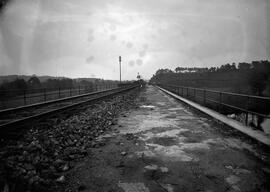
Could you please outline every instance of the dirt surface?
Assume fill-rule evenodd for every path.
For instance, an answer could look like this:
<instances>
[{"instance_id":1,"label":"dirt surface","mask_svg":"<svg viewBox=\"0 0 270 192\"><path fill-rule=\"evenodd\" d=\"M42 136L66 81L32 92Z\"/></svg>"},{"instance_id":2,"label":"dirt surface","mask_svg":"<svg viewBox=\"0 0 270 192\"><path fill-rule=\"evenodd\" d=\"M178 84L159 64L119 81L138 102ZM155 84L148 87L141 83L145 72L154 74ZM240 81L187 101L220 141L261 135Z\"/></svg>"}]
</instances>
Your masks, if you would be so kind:
<instances>
[{"instance_id":1,"label":"dirt surface","mask_svg":"<svg viewBox=\"0 0 270 192\"><path fill-rule=\"evenodd\" d=\"M269 155L270 154L260 149L245 138L244 139L235 134L231 134L229 129L224 131L225 127L195 112L152 86L148 86L140 95L138 99L138 108L123 113L119 119L117 125L114 125L112 131L106 134L99 136L95 141L100 144L94 148L88 150L89 156L82 161L78 162L74 169L68 174L69 182L67 191L116 192L166 192L199 191L212 192L216 191L220 192L227 191L270 191L270 176Z\"/></svg>"},{"instance_id":2,"label":"dirt surface","mask_svg":"<svg viewBox=\"0 0 270 192\"><path fill-rule=\"evenodd\" d=\"M20 136L13 139L0 139L0 191L9 192L33 191L35 192L62 191L65 187L67 183L66 176L68 172L73 170L74 166L89 155L87 149L99 147L101 145L94 139L110 130L115 123L116 117L124 111L136 106L135 101L139 93L139 89L135 89L130 91L107 98L94 103L90 103L80 107L45 119L41 119L17 128L19 130L24 129L24 135L20 131Z\"/></svg>"}]
</instances>

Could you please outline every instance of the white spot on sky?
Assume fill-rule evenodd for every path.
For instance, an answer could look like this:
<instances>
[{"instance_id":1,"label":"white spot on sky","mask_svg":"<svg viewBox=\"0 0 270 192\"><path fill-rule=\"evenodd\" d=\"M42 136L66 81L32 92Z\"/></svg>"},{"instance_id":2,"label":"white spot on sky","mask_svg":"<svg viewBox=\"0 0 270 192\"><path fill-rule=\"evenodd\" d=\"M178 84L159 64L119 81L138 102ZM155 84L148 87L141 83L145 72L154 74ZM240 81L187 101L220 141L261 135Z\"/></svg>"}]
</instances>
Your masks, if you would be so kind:
<instances>
[{"instance_id":1,"label":"white spot on sky","mask_svg":"<svg viewBox=\"0 0 270 192\"><path fill-rule=\"evenodd\" d=\"M130 42L127 42L126 46L128 47L126 48L132 48L133 46L134 45Z\"/></svg>"},{"instance_id":2,"label":"white spot on sky","mask_svg":"<svg viewBox=\"0 0 270 192\"><path fill-rule=\"evenodd\" d=\"M151 37L152 39L156 39L156 35L152 34L154 35L151 35Z\"/></svg>"},{"instance_id":3,"label":"white spot on sky","mask_svg":"<svg viewBox=\"0 0 270 192\"><path fill-rule=\"evenodd\" d=\"M139 54L140 57L144 57L146 55L146 51L140 51Z\"/></svg>"},{"instance_id":4,"label":"white spot on sky","mask_svg":"<svg viewBox=\"0 0 270 192\"><path fill-rule=\"evenodd\" d=\"M135 65L135 61L133 60L131 60L128 62L129 66L133 67Z\"/></svg>"},{"instance_id":5,"label":"white spot on sky","mask_svg":"<svg viewBox=\"0 0 270 192\"><path fill-rule=\"evenodd\" d=\"M92 35L88 37L88 42L92 42L94 39L94 35L93 37Z\"/></svg>"},{"instance_id":6,"label":"white spot on sky","mask_svg":"<svg viewBox=\"0 0 270 192\"><path fill-rule=\"evenodd\" d=\"M93 34L94 30L91 28L88 29L88 34L91 35Z\"/></svg>"},{"instance_id":7,"label":"white spot on sky","mask_svg":"<svg viewBox=\"0 0 270 192\"><path fill-rule=\"evenodd\" d=\"M141 59L137 59L136 62L137 65L140 66L143 64L143 60Z\"/></svg>"},{"instance_id":8,"label":"white spot on sky","mask_svg":"<svg viewBox=\"0 0 270 192\"><path fill-rule=\"evenodd\" d=\"M110 39L111 41L115 41L116 39L116 35L110 35Z\"/></svg>"},{"instance_id":9,"label":"white spot on sky","mask_svg":"<svg viewBox=\"0 0 270 192\"><path fill-rule=\"evenodd\" d=\"M90 64L90 62L91 64L94 59L94 56L91 56L87 58L86 61L86 62Z\"/></svg>"},{"instance_id":10,"label":"white spot on sky","mask_svg":"<svg viewBox=\"0 0 270 192\"><path fill-rule=\"evenodd\" d=\"M115 31L116 30L116 26L113 24L111 24L109 29L112 31Z\"/></svg>"},{"instance_id":11,"label":"white spot on sky","mask_svg":"<svg viewBox=\"0 0 270 192\"><path fill-rule=\"evenodd\" d=\"M143 48L146 49L148 49L149 45L148 47L148 44L143 44Z\"/></svg>"}]
</instances>

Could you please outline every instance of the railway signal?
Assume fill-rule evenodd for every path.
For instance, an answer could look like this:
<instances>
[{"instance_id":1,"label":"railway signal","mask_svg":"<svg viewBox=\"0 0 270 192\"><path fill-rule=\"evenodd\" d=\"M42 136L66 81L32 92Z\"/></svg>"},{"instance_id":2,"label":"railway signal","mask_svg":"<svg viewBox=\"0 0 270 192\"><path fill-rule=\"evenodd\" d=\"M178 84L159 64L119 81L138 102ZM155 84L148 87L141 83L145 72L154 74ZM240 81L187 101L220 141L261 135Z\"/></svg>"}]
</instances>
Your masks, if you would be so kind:
<instances>
[{"instance_id":1,"label":"railway signal","mask_svg":"<svg viewBox=\"0 0 270 192\"><path fill-rule=\"evenodd\" d=\"M119 56L119 64L120 76L120 84L121 82L121 56Z\"/></svg>"},{"instance_id":2,"label":"railway signal","mask_svg":"<svg viewBox=\"0 0 270 192\"><path fill-rule=\"evenodd\" d=\"M138 71L137 78L139 81L141 78L140 74L139 73Z\"/></svg>"}]
</instances>

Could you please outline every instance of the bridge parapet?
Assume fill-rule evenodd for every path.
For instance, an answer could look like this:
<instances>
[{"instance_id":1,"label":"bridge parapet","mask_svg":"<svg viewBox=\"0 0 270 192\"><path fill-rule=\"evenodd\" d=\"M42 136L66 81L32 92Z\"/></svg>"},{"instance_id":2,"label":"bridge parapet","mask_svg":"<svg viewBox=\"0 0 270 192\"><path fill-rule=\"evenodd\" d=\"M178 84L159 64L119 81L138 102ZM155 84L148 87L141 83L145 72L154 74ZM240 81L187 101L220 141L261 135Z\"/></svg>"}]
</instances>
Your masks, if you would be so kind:
<instances>
[{"instance_id":1,"label":"bridge parapet","mask_svg":"<svg viewBox=\"0 0 270 192\"><path fill-rule=\"evenodd\" d=\"M248 126L259 129L259 130L263 131L261 124L265 121L270 120L270 97L263 97L251 95L233 93L229 92L224 92L206 89L190 87L172 85L162 84L157 85L176 94L182 97L186 98L216 111L231 118L239 121L245 125Z\"/></svg>"}]
</instances>

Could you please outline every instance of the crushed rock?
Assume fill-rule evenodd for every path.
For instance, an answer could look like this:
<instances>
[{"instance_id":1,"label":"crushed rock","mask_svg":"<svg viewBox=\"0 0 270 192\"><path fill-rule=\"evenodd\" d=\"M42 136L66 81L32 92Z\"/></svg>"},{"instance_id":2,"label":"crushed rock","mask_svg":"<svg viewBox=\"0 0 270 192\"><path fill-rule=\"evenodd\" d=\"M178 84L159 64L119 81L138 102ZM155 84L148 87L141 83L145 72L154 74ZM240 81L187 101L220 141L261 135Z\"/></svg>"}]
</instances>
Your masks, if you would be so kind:
<instances>
[{"instance_id":1,"label":"crushed rock","mask_svg":"<svg viewBox=\"0 0 270 192\"><path fill-rule=\"evenodd\" d=\"M4 145L0 147L0 191L8 187L15 190L32 191L57 191L58 187L58 183L64 182L66 179L63 173L73 168L72 163L88 155L87 148L97 147L107 144L101 139L95 139L109 130L114 123L115 119L122 111L126 111L132 107L136 106L135 99L139 91L131 91L123 95L119 95L109 99L92 104L91 107L78 111L70 116L59 116L48 119L36 123L27 131L23 137L15 141L14 140L6 141ZM22 186L26 188L21 189Z\"/></svg>"},{"instance_id":2,"label":"crushed rock","mask_svg":"<svg viewBox=\"0 0 270 192\"><path fill-rule=\"evenodd\" d=\"M143 184L145 183L124 183L120 182L119 181L118 186L121 188L126 192L150 192L150 190Z\"/></svg>"}]
</instances>

